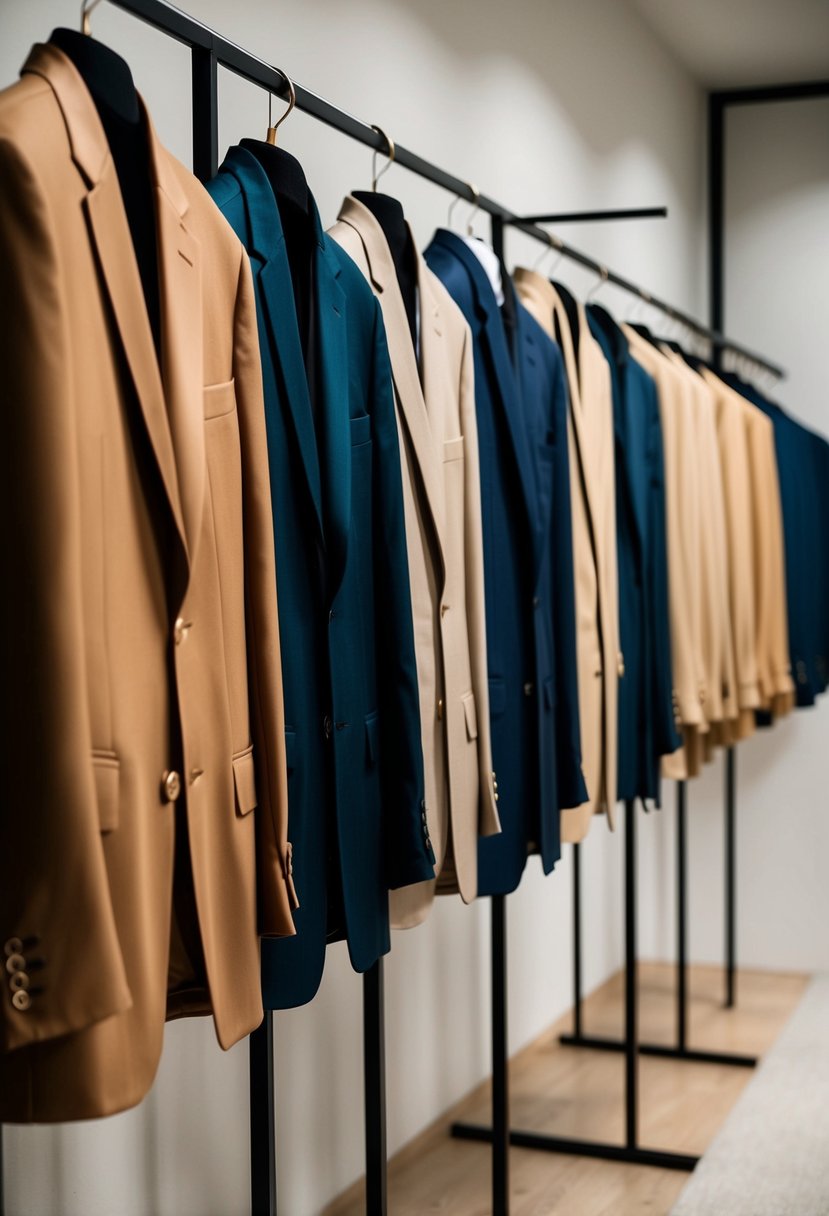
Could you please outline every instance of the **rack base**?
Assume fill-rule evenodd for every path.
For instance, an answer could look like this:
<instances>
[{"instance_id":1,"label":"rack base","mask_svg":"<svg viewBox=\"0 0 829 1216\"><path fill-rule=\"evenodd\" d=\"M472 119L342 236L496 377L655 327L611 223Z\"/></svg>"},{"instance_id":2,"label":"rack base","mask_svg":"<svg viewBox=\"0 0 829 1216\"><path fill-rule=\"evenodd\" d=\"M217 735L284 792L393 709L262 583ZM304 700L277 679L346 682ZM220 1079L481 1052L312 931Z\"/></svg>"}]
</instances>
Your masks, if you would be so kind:
<instances>
[{"instance_id":1,"label":"rack base","mask_svg":"<svg viewBox=\"0 0 829 1216\"><path fill-rule=\"evenodd\" d=\"M759 1062L757 1057L745 1054L714 1051L665 1044L639 1043L637 1050L642 1055L685 1060L692 1062L749 1068L755 1068ZM626 1044L623 1040L606 1037L580 1034L561 1034L558 1041L565 1046L613 1052L624 1052Z\"/></svg>"},{"instance_id":2,"label":"rack base","mask_svg":"<svg viewBox=\"0 0 829 1216\"><path fill-rule=\"evenodd\" d=\"M641 1147L631 1147L603 1142L569 1138L512 1129L510 1133L510 1144L515 1147L560 1154L580 1156L687 1172L693 1171L700 1158L696 1156ZM493 1134L491 1127L462 1123L456 1123L451 1126L451 1135L455 1138L473 1141L491 1142Z\"/></svg>"}]
</instances>

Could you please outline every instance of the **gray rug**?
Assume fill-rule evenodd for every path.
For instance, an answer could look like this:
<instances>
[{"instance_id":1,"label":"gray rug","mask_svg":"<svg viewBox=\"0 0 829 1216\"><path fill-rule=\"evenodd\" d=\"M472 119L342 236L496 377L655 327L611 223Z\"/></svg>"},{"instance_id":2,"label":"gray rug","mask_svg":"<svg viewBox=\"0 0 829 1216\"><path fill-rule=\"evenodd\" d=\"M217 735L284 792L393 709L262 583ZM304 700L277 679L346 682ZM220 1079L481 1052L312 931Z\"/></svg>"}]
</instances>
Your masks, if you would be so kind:
<instances>
[{"instance_id":1,"label":"gray rug","mask_svg":"<svg viewBox=\"0 0 829 1216\"><path fill-rule=\"evenodd\" d=\"M688 1182L670 1216L829 1216L829 974L815 977L777 1042L767 1055Z\"/></svg>"}]
</instances>

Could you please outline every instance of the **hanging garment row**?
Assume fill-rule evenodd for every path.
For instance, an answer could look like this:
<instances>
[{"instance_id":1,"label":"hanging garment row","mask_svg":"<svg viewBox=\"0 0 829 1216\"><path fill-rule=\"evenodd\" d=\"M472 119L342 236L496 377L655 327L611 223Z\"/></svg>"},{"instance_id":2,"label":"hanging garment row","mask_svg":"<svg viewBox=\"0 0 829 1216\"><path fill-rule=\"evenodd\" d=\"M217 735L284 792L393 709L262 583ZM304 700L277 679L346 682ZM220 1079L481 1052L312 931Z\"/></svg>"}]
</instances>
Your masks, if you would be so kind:
<instances>
[{"instance_id":1,"label":"hanging garment row","mask_svg":"<svg viewBox=\"0 0 829 1216\"><path fill-rule=\"evenodd\" d=\"M829 588L818 553L829 555L828 446L739 379L723 375L528 270L511 275L486 243L442 228L421 256L398 201L375 192L350 194L326 233L299 162L268 141L246 140L231 150L207 191L160 144L124 61L88 37L61 30L31 52L19 81L0 95L0 284L14 304L0 342L10 381L2 555L15 596L6 599L3 853L16 863L0 894L6 987L0 1018L0 1122L61 1121L109 1114L140 1102L155 1077L165 1018L211 1014L225 1049L259 1025L263 1011L307 1003L320 985L327 942L346 939L355 970L365 971L390 948L390 927L421 923L437 894L503 894L516 889L530 853L552 871L563 839L582 840L598 814L611 824L617 797L659 802L660 772L692 776L712 753L825 690Z\"/></svg>"}]
</instances>

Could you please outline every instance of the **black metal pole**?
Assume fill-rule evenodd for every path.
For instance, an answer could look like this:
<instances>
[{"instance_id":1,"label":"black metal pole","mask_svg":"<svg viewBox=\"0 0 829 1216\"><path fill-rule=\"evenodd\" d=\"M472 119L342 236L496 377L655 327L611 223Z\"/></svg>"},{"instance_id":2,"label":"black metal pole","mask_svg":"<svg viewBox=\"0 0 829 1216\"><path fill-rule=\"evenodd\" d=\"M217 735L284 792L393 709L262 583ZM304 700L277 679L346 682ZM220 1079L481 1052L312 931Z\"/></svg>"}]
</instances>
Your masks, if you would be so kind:
<instances>
[{"instance_id":1,"label":"black metal pole","mask_svg":"<svg viewBox=\"0 0 829 1216\"><path fill-rule=\"evenodd\" d=\"M629 800L625 804L625 891L624 895L625 911L625 1142L628 1149L636 1149L638 1145L638 1020L637 989L637 911L636 858L636 822L635 803Z\"/></svg>"},{"instance_id":2,"label":"black metal pole","mask_svg":"<svg viewBox=\"0 0 829 1216\"><path fill-rule=\"evenodd\" d=\"M676 983L677 1047L683 1053L687 1048L687 850L687 819L686 814L687 786L685 781L678 781L676 793L677 821L677 871L676 875L677 891L677 979Z\"/></svg>"},{"instance_id":3,"label":"black metal pole","mask_svg":"<svg viewBox=\"0 0 829 1216\"><path fill-rule=\"evenodd\" d=\"M604 222L634 219L667 218L668 210L666 206L616 209L604 210L542 213L521 217L524 222L534 224L574 222Z\"/></svg>"},{"instance_id":4,"label":"black metal pole","mask_svg":"<svg viewBox=\"0 0 829 1216\"><path fill-rule=\"evenodd\" d=\"M725 956L726 987L725 1008L734 1008L736 1001L736 756L734 747L729 747L726 752L725 763Z\"/></svg>"},{"instance_id":5,"label":"black metal pole","mask_svg":"<svg viewBox=\"0 0 829 1216\"><path fill-rule=\"evenodd\" d=\"M218 105L217 60L212 51L199 46L193 46L191 51L192 59L192 114L193 136L193 172L203 182L209 181L218 172Z\"/></svg>"},{"instance_id":6,"label":"black metal pole","mask_svg":"<svg viewBox=\"0 0 829 1216\"><path fill-rule=\"evenodd\" d=\"M582 934L581 911L581 850L579 842L573 845L573 1036L580 1038L583 1032L582 1013Z\"/></svg>"},{"instance_id":7,"label":"black metal pole","mask_svg":"<svg viewBox=\"0 0 829 1216\"><path fill-rule=\"evenodd\" d=\"M385 1060L384 975L384 959L380 958L364 975L363 983L365 1147L366 1187L366 1216L386 1216L388 1199L387 1192L386 1091Z\"/></svg>"},{"instance_id":8,"label":"black metal pole","mask_svg":"<svg viewBox=\"0 0 829 1216\"><path fill-rule=\"evenodd\" d=\"M492 1053L492 1216L507 1216L509 1209L509 1158L510 1134L508 1067L506 902L503 894L491 897Z\"/></svg>"},{"instance_id":9,"label":"black metal pole","mask_svg":"<svg viewBox=\"0 0 829 1216\"><path fill-rule=\"evenodd\" d=\"M262 1024L249 1036L249 1079L251 1206L252 1216L277 1216L277 1189L276 1185L274 1073L273 1013L266 1010Z\"/></svg>"}]
</instances>

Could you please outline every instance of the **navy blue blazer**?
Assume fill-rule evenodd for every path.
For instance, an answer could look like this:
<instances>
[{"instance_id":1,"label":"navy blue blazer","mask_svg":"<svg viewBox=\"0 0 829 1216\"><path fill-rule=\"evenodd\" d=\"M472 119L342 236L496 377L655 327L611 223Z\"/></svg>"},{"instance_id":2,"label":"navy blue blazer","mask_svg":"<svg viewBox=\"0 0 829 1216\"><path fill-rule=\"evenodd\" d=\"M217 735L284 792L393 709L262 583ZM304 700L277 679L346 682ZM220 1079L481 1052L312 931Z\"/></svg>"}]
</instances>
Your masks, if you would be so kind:
<instances>
[{"instance_id":1,"label":"navy blue blazer","mask_svg":"<svg viewBox=\"0 0 829 1216\"><path fill-rule=\"evenodd\" d=\"M618 726L618 796L620 800L648 799L660 802L660 758L683 745L674 721L669 621L664 458L658 397L654 380L631 355L626 337L609 313L599 305L587 305L588 323L610 367L614 421L620 646L626 667L619 685Z\"/></svg>"},{"instance_id":2,"label":"navy blue blazer","mask_svg":"<svg viewBox=\"0 0 829 1216\"><path fill-rule=\"evenodd\" d=\"M770 418L773 422L783 521L787 591L787 607L790 657L798 707L811 706L829 683L829 445L823 437L807 429L751 385L732 373L717 372L722 378Z\"/></svg>"},{"instance_id":3,"label":"navy blue blazer","mask_svg":"<svg viewBox=\"0 0 829 1216\"><path fill-rule=\"evenodd\" d=\"M497 776L502 834L479 841L478 894L506 894L518 887L530 846L539 849L545 874L560 857L560 810L587 800L581 765L575 643L575 609L567 429L567 399L563 363L558 349L518 301L506 272L504 285L515 320L512 351L492 286L476 255L454 232L438 230L424 257L461 309L472 330L483 516L486 619L493 763Z\"/></svg>"},{"instance_id":4,"label":"navy blue blazer","mask_svg":"<svg viewBox=\"0 0 829 1216\"><path fill-rule=\"evenodd\" d=\"M255 286L263 376L275 543L289 778L289 835L293 850L293 873L299 899L295 937L262 942L263 997L266 1008L296 1007L315 996L323 971L326 941L346 935L353 968L363 972L389 949L388 889L435 876L425 818L419 707L397 431L388 354L380 310L364 277L343 250L322 231L315 205L314 331L317 358L306 373L283 229L272 188L256 157L243 147L233 147L208 190L249 252Z\"/></svg>"}]
</instances>

